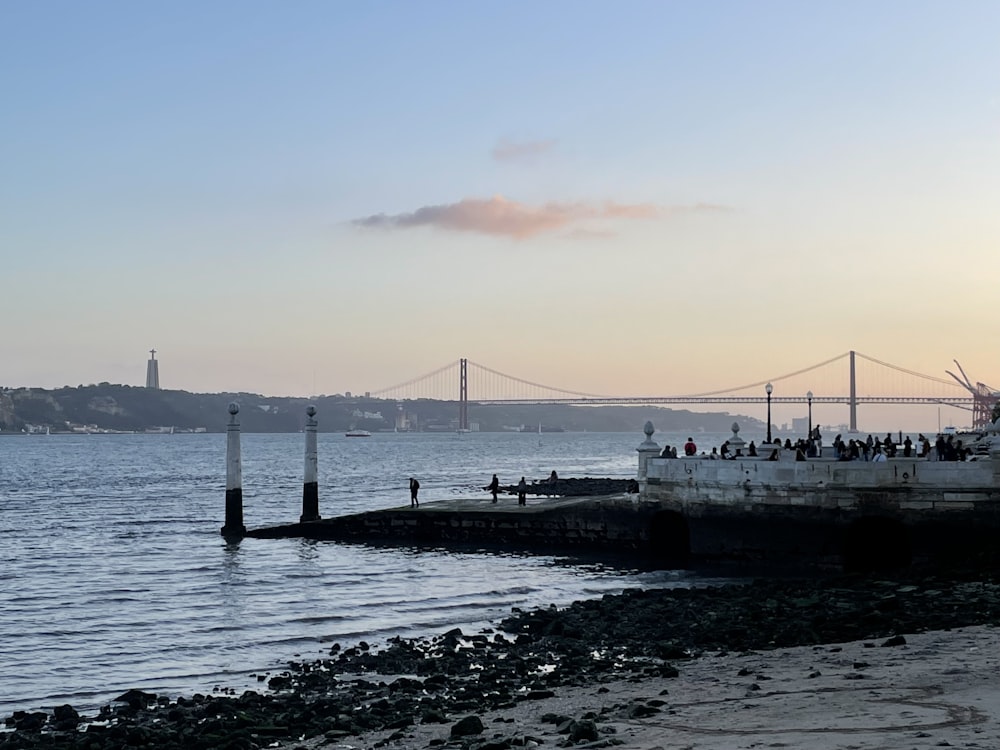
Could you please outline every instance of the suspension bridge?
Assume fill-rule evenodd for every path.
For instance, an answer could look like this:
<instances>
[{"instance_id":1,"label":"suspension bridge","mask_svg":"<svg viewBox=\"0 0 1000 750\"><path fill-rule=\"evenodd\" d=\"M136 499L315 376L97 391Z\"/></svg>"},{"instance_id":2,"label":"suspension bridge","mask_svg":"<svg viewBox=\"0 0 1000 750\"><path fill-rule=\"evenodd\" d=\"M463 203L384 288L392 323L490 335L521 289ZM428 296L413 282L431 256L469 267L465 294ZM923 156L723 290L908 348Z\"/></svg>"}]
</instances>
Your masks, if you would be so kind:
<instances>
[{"instance_id":1,"label":"suspension bridge","mask_svg":"<svg viewBox=\"0 0 1000 750\"><path fill-rule=\"evenodd\" d=\"M810 411L813 404L841 404L849 406L849 429L857 430L857 407L868 404L927 404L971 410L973 427L980 428L989 423L992 410L1000 397L997 390L981 382L973 384L956 360L961 377L946 370L951 380L913 371L852 350L810 366L770 378L707 392L680 395L618 396L581 392L534 382L462 358L430 372L369 394L374 397L403 401L421 399L457 400L459 405L459 428L468 430L468 405L522 405L545 404L592 405L708 405L767 404L769 417L771 404L808 404Z\"/></svg>"}]
</instances>

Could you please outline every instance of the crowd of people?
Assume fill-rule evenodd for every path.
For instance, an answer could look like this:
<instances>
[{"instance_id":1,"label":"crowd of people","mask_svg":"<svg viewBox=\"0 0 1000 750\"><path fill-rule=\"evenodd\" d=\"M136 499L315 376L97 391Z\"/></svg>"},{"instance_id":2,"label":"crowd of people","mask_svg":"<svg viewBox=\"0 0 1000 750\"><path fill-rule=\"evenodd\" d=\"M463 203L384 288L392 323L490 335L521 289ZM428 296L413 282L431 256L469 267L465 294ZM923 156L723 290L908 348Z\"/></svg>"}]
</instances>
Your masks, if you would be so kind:
<instances>
[{"instance_id":1,"label":"crowd of people","mask_svg":"<svg viewBox=\"0 0 1000 750\"><path fill-rule=\"evenodd\" d=\"M892 458L916 458L939 461L963 461L974 459L974 451L953 435L939 434L934 444L923 434L919 434L915 441L899 432L897 441L890 432L882 439L874 438L870 433L865 440L853 438L845 441L839 433L832 442L833 458L839 461L861 461L882 462ZM796 461L823 457L823 441L819 425L811 430L808 438L800 438L793 443L790 438L778 439L771 443L764 442L758 447L753 440L743 448L733 449L728 439L719 447L713 447L707 454L704 450L699 454L697 446L692 437L688 437L682 448L684 457L696 457L712 460L722 460L749 457L761 457L774 461L778 460L782 450L794 451ZM661 458L678 458L678 448L666 445L660 453Z\"/></svg>"}]
</instances>

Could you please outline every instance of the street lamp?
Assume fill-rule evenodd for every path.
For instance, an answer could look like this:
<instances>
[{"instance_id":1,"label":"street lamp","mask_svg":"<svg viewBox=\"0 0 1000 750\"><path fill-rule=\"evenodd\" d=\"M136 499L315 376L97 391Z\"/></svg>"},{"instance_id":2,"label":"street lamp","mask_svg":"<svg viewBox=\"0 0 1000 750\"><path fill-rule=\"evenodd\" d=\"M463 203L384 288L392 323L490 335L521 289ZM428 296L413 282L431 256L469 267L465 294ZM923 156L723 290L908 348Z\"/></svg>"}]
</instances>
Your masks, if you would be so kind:
<instances>
[{"instance_id":1,"label":"street lamp","mask_svg":"<svg viewBox=\"0 0 1000 750\"><path fill-rule=\"evenodd\" d=\"M773 386L769 381L765 387L767 399L767 434L765 442L769 444L772 442L771 425L771 395L773 391Z\"/></svg>"},{"instance_id":2,"label":"street lamp","mask_svg":"<svg viewBox=\"0 0 1000 750\"><path fill-rule=\"evenodd\" d=\"M813 436L812 420L811 403L812 405L813 394L811 390L806 393L808 405L808 433L807 437L810 441Z\"/></svg>"}]
</instances>

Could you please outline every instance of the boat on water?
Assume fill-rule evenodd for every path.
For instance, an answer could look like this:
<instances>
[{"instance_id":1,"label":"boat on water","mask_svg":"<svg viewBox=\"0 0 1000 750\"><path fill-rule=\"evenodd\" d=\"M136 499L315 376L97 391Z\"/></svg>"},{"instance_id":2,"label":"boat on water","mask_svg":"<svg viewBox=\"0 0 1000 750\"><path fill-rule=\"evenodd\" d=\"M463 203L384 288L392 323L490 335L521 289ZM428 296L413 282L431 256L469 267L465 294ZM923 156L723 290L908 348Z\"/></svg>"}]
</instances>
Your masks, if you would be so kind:
<instances>
[{"instance_id":1,"label":"boat on water","mask_svg":"<svg viewBox=\"0 0 1000 750\"><path fill-rule=\"evenodd\" d=\"M361 429L351 429L345 433L345 437L355 437L359 438L364 437L371 437L372 433L369 431Z\"/></svg>"}]
</instances>

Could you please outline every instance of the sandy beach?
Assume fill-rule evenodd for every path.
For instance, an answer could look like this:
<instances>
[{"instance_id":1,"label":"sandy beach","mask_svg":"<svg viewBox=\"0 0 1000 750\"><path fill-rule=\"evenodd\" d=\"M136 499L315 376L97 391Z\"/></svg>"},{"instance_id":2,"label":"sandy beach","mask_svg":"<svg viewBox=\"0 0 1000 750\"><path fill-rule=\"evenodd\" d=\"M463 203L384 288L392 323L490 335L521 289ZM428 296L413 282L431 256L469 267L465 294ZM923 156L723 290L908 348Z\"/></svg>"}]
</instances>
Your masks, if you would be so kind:
<instances>
[{"instance_id":1,"label":"sandy beach","mask_svg":"<svg viewBox=\"0 0 1000 750\"><path fill-rule=\"evenodd\" d=\"M426 724L331 742L328 738L281 745L286 748L425 748L445 743L484 748L531 746L621 747L625 750L682 748L686 750L733 750L739 748L815 748L819 750L914 749L945 747L1000 748L1000 629L988 625L902 636L906 643L892 646L872 640L736 654L705 655L680 664L678 677L620 679L589 686L556 688L552 698L524 701L507 710L494 710L483 716L483 732L454 738L449 724ZM574 720L578 741L572 743L567 725L556 716Z\"/></svg>"}]
</instances>

